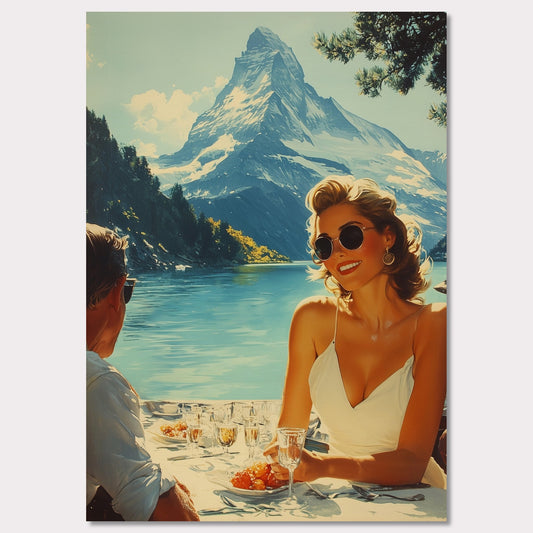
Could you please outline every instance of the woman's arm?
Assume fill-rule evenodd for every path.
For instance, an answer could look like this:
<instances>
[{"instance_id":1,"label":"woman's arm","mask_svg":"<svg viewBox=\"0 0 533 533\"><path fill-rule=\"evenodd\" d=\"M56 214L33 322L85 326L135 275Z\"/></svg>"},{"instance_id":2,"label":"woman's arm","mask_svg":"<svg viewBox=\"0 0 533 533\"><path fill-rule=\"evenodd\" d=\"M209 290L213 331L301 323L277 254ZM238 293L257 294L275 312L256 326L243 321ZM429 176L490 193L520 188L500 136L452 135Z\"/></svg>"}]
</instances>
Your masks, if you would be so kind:
<instances>
[{"instance_id":1,"label":"woman's arm","mask_svg":"<svg viewBox=\"0 0 533 533\"><path fill-rule=\"evenodd\" d=\"M446 306L442 304L435 304L422 311L414 341L415 362L413 369L415 383L403 422L397 450L356 458L331 456L305 452L300 465L295 472L295 480L309 481L322 477L332 477L384 484L403 484L421 481L433 448L441 417L446 393Z\"/></svg>"},{"instance_id":2,"label":"woman's arm","mask_svg":"<svg viewBox=\"0 0 533 533\"><path fill-rule=\"evenodd\" d=\"M312 405L308 382L309 374L317 354L313 332L318 331L317 326L320 322L324 323L323 314L328 301L324 298L313 297L302 301L297 307L293 316L290 329L288 346L289 351L281 409L278 427L298 427L307 429ZM276 454L276 436L265 450L265 456Z\"/></svg>"},{"instance_id":3,"label":"woman's arm","mask_svg":"<svg viewBox=\"0 0 533 533\"><path fill-rule=\"evenodd\" d=\"M316 356L316 350L312 332L320 307L314 300L305 300L299 304L294 313L290 328L288 348L289 351L280 417L278 427L299 427L307 429L312 405L308 381L310 371Z\"/></svg>"}]
</instances>

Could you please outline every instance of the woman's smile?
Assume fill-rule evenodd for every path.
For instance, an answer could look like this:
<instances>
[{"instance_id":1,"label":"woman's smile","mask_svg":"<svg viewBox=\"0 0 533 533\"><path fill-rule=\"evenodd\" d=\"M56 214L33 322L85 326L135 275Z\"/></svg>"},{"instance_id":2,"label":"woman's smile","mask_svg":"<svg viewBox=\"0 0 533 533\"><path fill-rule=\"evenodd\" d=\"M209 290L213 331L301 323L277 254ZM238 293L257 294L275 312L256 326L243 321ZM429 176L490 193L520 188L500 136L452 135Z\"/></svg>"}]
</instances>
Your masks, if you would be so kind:
<instances>
[{"instance_id":1,"label":"woman's smile","mask_svg":"<svg viewBox=\"0 0 533 533\"><path fill-rule=\"evenodd\" d=\"M361 263L363 261L355 261L351 260L353 261L348 261L338 264L336 268L338 272L342 275L346 275L351 273L355 271Z\"/></svg>"}]
</instances>

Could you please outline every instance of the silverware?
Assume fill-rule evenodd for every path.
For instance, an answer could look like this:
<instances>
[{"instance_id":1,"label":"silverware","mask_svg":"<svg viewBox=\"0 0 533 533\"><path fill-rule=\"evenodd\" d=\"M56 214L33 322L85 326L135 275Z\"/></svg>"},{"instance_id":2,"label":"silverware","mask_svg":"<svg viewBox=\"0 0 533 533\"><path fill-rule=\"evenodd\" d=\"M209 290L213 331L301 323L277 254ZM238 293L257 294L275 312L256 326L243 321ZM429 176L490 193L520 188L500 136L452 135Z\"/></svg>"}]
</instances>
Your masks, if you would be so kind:
<instances>
[{"instance_id":1,"label":"silverware","mask_svg":"<svg viewBox=\"0 0 533 533\"><path fill-rule=\"evenodd\" d=\"M236 513L240 513L243 512L239 509L230 507L223 507L219 508L211 507L212 508L207 508L198 510L198 514L201 515L224 514Z\"/></svg>"},{"instance_id":2,"label":"silverware","mask_svg":"<svg viewBox=\"0 0 533 533\"><path fill-rule=\"evenodd\" d=\"M201 459L218 456L223 454L223 452L217 452L215 453L207 453L200 455L195 455L187 454L172 456L168 457L167 460L172 461L184 460L191 459Z\"/></svg>"},{"instance_id":3,"label":"silverware","mask_svg":"<svg viewBox=\"0 0 533 533\"><path fill-rule=\"evenodd\" d=\"M321 499L327 499L330 497L329 496L325 494L315 487L308 482L305 482L306 486Z\"/></svg>"},{"instance_id":4,"label":"silverware","mask_svg":"<svg viewBox=\"0 0 533 533\"><path fill-rule=\"evenodd\" d=\"M391 494L385 493L377 493L369 491L357 485L352 484L353 489L366 499L369 501L372 501L379 497L386 497L393 498L398 500L407 501L420 501L425 500L425 496L422 494L416 494L412 496L404 496L402 497Z\"/></svg>"},{"instance_id":5,"label":"silverware","mask_svg":"<svg viewBox=\"0 0 533 533\"><path fill-rule=\"evenodd\" d=\"M329 494L328 497L333 499L343 495L354 495L354 491L352 490L338 490L340 491L335 491Z\"/></svg>"},{"instance_id":6,"label":"silverware","mask_svg":"<svg viewBox=\"0 0 533 533\"><path fill-rule=\"evenodd\" d=\"M425 483L420 482L416 483L404 485L375 485L365 488L373 492L380 492L400 490L407 489L419 489L428 488L432 485Z\"/></svg>"},{"instance_id":7,"label":"silverware","mask_svg":"<svg viewBox=\"0 0 533 533\"><path fill-rule=\"evenodd\" d=\"M245 502L232 500L224 494L221 494L220 497L223 503L225 503L229 508L233 508L237 511L248 512L263 512L274 511L275 508L267 504L262 504L253 505Z\"/></svg>"}]
</instances>

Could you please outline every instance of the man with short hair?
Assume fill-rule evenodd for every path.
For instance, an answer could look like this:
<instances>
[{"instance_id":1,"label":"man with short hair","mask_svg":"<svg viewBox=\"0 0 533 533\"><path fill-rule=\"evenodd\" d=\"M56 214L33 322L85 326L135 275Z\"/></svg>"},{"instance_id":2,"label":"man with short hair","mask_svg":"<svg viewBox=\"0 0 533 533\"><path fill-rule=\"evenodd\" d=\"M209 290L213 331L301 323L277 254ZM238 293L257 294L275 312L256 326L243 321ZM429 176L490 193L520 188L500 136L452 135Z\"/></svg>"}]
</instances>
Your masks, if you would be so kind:
<instances>
[{"instance_id":1,"label":"man with short hair","mask_svg":"<svg viewBox=\"0 0 533 533\"><path fill-rule=\"evenodd\" d=\"M187 488L152 460L144 445L145 438L138 395L125 378L105 360L112 354L124 320L126 305L133 291L134 280L127 280L125 248L128 240L119 237L109 229L93 224L86 224L87 266L86 338L87 356L87 396L86 411L87 433L87 520L143 520L182 521L199 520ZM107 510L99 497L102 492L108 499L112 508Z\"/></svg>"}]
</instances>

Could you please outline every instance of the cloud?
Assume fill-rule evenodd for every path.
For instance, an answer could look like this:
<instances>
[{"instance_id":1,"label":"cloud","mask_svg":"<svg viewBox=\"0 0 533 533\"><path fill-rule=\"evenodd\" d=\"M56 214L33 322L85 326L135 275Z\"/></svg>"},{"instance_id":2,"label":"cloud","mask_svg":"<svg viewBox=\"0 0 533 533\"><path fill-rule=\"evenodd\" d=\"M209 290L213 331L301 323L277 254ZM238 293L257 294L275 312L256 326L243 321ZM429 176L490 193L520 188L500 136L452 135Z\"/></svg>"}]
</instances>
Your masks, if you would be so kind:
<instances>
[{"instance_id":1,"label":"cloud","mask_svg":"<svg viewBox=\"0 0 533 533\"><path fill-rule=\"evenodd\" d=\"M139 157L144 156L148 158L158 157L156 144L152 143L145 143L139 139L135 139L127 143L136 147L136 152Z\"/></svg>"},{"instance_id":2,"label":"cloud","mask_svg":"<svg viewBox=\"0 0 533 533\"><path fill-rule=\"evenodd\" d=\"M214 85L205 87L189 95L180 89L175 89L168 98L165 93L152 89L140 94L132 96L129 103L123 105L135 118L134 128L145 135L144 143L153 151L153 146L157 145L178 149L184 144L191 128L199 113L191 109L194 106L206 109L212 105L219 91L227 82L226 78L220 76L215 79Z\"/></svg>"},{"instance_id":3,"label":"cloud","mask_svg":"<svg viewBox=\"0 0 533 533\"><path fill-rule=\"evenodd\" d=\"M95 62L95 57L93 53L89 52L88 48L86 51L86 68L89 69L92 64L96 64L97 67L102 68L107 63L103 62ZM87 32L88 32L90 28L90 24L86 24L86 28Z\"/></svg>"},{"instance_id":4,"label":"cloud","mask_svg":"<svg viewBox=\"0 0 533 533\"><path fill-rule=\"evenodd\" d=\"M211 99L213 104L215 98L219 91L221 89L228 83L228 79L222 76L217 76L215 80L214 86L204 87L199 91L194 92L192 96L195 100L206 99Z\"/></svg>"},{"instance_id":5,"label":"cloud","mask_svg":"<svg viewBox=\"0 0 533 533\"><path fill-rule=\"evenodd\" d=\"M152 89L144 93L134 95L125 107L135 118L134 128L142 132L148 134L156 141L164 140L165 144L176 145L182 145L185 141L194 121L198 114L190 110L190 106L193 102L193 97L180 90L175 90L168 99L164 93Z\"/></svg>"},{"instance_id":6,"label":"cloud","mask_svg":"<svg viewBox=\"0 0 533 533\"><path fill-rule=\"evenodd\" d=\"M94 54L91 53L87 51L86 54L86 66L88 70L92 64L95 64L98 68L102 68L104 67L106 63L104 62L95 62Z\"/></svg>"}]
</instances>

